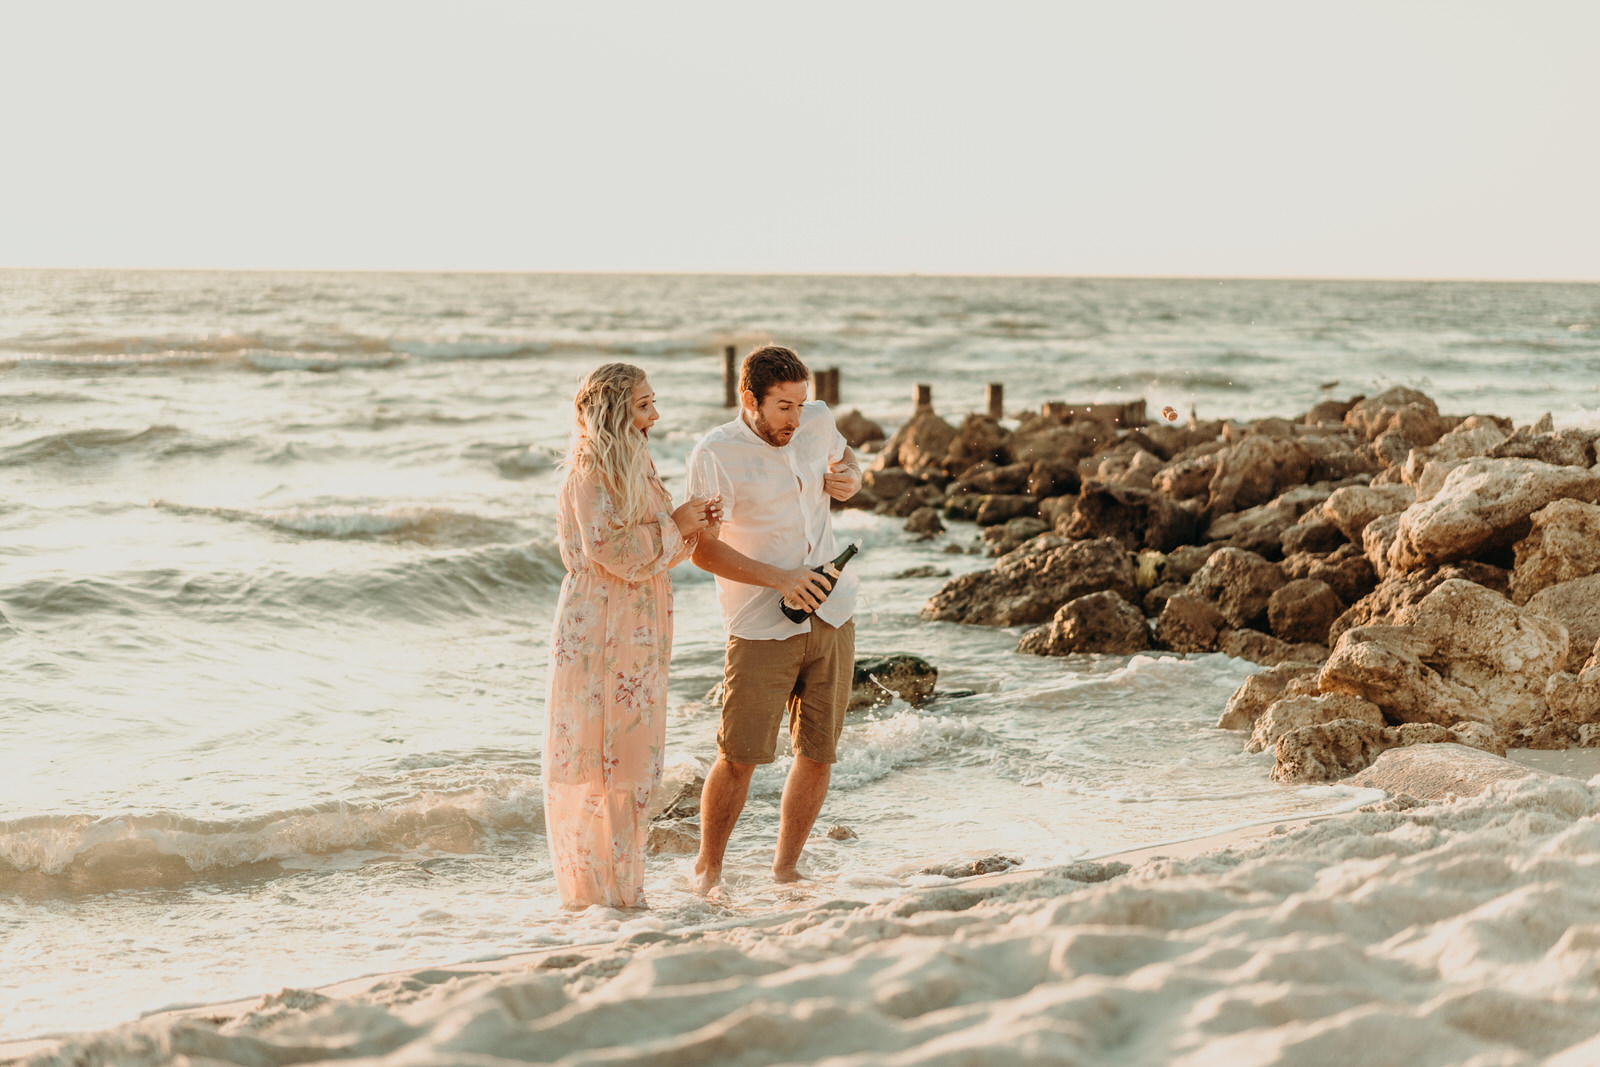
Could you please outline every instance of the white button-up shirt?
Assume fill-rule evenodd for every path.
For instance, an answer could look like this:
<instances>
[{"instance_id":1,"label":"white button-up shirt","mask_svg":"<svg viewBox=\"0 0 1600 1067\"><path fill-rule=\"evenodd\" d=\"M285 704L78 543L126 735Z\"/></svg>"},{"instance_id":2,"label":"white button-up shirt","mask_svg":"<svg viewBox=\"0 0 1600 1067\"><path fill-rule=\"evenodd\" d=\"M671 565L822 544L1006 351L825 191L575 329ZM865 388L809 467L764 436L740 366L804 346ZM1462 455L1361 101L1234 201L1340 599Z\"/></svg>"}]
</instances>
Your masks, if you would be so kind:
<instances>
[{"instance_id":1,"label":"white button-up shirt","mask_svg":"<svg viewBox=\"0 0 1600 1067\"><path fill-rule=\"evenodd\" d=\"M798 428L786 446L771 446L740 417L710 430L688 456L689 496L722 496L723 517L719 537L726 544L754 560L787 570L831 561L838 554L831 527L830 498L824 493L824 476L830 463L843 458L847 445L825 403L814 401L803 403ZM717 577L719 603L727 634L748 640L783 639L811 631L810 619L794 624L780 612L778 591ZM841 626L852 617L859 580L848 566L816 614L832 626Z\"/></svg>"}]
</instances>

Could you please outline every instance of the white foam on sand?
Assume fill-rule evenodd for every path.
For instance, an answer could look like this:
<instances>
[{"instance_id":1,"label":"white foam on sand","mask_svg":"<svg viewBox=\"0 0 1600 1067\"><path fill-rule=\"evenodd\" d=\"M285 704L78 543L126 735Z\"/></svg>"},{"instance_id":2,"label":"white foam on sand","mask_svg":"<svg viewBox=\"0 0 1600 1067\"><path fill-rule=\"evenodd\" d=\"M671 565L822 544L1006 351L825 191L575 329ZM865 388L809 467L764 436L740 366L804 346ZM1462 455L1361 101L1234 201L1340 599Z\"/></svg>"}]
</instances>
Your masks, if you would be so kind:
<instances>
[{"instance_id":1,"label":"white foam on sand","mask_svg":"<svg viewBox=\"0 0 1600 1067\"><path fill-rule=\"evenodd\" d=\"M254 1004L163 1016L39 1049L30 1063L302 1063L355 1058L366 1064L427 1065L552 1061L575 1064L826 1064L834 1066L980 1064L1373 1065L1504 1067L1545 1062L1566 1067L1600 1062L1600 782L1535 776L1493 783L1478 797L1412 807L1396 800L1191 858L1150 858L1133 867L1083 863L1026 877L979 879L862 903L841 900L743 925L686 930L640 921L604 944L350 982L318 992L287 991Z\"/></svg>"}]
</instances>

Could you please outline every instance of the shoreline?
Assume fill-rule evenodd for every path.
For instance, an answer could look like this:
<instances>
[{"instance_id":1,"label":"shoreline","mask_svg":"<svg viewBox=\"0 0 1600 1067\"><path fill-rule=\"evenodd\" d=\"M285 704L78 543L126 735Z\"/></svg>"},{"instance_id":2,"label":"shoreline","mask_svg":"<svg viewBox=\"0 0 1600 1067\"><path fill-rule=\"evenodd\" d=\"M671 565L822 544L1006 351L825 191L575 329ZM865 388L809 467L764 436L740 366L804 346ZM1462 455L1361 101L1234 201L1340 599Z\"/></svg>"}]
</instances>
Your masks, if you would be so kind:
<instances>
[{"instance_id":1,"label":"shoreline","mask_svg":"<svg viewBox=\"0 0 1600 1067\"><path fill-rule=\"evenodd\" d=\"M820 902L795 910L668 931L641 930L609 940L578 945L556 945L500 957L371 973L306 990L290 989L232 1001L168 1008L98 1031L66 1032L0 1040L0 1067L63 1051L75 1042L99 1040L132 1029L150 1035L194 1026L220 1028L262 1017L277 1018L333 1002L407 1004L448 989L485 983L499 985L538 975L599 969L601 985L648 946L702 948L755 939L804 925L813 913L833 908L847 911L873 907L899 915L965 909L975 902L1008 893L1027 899L1054 899L1053 890L1162 877L1166 870L1195 864L1225 870L1278 838L1289 838L1312 827L1350 824L1360 812L1409 807L1473 796L1498 781L1567 778L1586 781L1600 772L1600 748L1547 752L1515 750L1516 759L1502 759L1457 746L1416 746L1396 751L1395 770L1351 779L1383 798L1348 811L1232 828L1215 833L1092 857L1064 867L1011 870L953 880L945 885L909 887L868 904L843 901ZM1453 775L1442 779L1435 771L1447 761Z\"/></svg>"}]
</instances>

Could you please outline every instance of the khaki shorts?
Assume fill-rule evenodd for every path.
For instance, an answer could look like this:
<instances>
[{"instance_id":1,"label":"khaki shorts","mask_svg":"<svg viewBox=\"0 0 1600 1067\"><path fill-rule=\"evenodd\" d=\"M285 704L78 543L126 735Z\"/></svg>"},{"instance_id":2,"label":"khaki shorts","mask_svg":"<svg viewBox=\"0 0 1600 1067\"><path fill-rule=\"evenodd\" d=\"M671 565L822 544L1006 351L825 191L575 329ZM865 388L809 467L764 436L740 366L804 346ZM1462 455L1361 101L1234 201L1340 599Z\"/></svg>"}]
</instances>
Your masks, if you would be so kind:
<instances>
[{"instance_id":1,"label":"khaki shorts","mask_svg":"<svg viewBox=\"0 0 1600 1067\"><path fill-rule=\"evenodd\" d=\"M848 707L854 674L854 620L836 629L813 615L811 632L780 640L750 640L729 636L725 664L725 691L717 740L718 752L731 763L766 764L775 761L778 732L787 711L790 720L791 752L828 765L836 762L836 746Z\"/></svg>"}]
</instances>

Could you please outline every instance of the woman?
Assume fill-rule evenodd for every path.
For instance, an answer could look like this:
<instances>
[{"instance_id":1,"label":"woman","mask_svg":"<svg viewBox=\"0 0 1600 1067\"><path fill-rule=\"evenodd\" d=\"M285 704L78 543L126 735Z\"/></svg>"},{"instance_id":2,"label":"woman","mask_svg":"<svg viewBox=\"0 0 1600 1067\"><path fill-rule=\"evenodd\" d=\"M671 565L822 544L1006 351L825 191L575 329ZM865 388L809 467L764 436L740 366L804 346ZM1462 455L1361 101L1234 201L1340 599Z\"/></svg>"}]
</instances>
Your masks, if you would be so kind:
<instances>
[{"instance_id":1,"label":"woman","mask_svg":"<svg viewBox=\"0 0 1600 1067\"><path fill-rule=\"evenodd\" d=\"M643 877L649 801L661 777L667 681L672 632L670 568L691 556L698 532L716 519L716 502L693 498L675 510L645 446L650 427L658 420L653 393L642 369L614 362L599 367L583 381L575 398L576 425L558 502L558 540L567 574L561 587L553 636L544 769L546 828L562 905L644 908Z\"/></svg>"}]
</instances>

